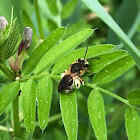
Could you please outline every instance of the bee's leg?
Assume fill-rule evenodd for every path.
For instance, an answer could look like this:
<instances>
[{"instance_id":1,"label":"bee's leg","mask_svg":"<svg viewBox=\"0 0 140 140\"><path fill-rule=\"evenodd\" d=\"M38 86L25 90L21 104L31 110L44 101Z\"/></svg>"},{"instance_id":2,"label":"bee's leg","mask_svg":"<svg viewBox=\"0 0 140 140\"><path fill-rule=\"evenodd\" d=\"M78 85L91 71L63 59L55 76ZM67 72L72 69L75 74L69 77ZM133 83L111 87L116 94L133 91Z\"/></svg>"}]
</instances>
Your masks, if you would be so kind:
<instances>
[{"instance_id":1,"label":"bee's leg","mask_svg":"<svg viewBox=\"0 0 140 140\"><path fill-rule=\"evenodd\" d=\"M92 73L89 69L86 69L85 71L90 73L91 75L95 76L96 73Z\"/></svg>"},{"instance_id":2,"label":"bee's leg","mask_svg":"<svg viewBox=\"0 0 140 140\"><path fill-rule=\"evenodd\" d=\"M91 74L92 76L93 74L89 69L85 69L85 71Z\"/></svg>"},{"instance_id":3,"label":"bee's leg","mask_svg":"<svg viewBox=\"0 0 140 140\"><path fill-rule=\"evenodd\" d=\"M64 70L61 75L61 79L64 77L66 72L68 71L66 70Z\"/></svg>"},{"instance_id":4,"label":"bee's leg","mask_svg":"<svg viewBox=\"0 0 140 140\"><path fill-rule=\"evenodd\" d=\"M79 89L82 83L83 86L84 85L84 81L83 78L82 78L78 76L77 75L74 79L74 82L77 89Z\"/></svg>"},{"instance_id":5,"label":"bee's leg","mask_svg":"<svg viewBox=\"0 0 140 140\"><path fill-rule=\"evenodd\" d=\"M73 90L72 89L69 89L65 90L66 95L67 94L71 94L69 93Z\"/></svg>"},{"instance_id":6,"label":"bee's leg","mask_svg":"<svg viewBox=\"0 0 140 140\"><path fill-rule=\"evenodd\" d=\"M92 73L93 76L97 75L95 74L97 73Z\"/></svg>"},{"instance_id":7,"label":"bee's leg","mask_svg":"<svg viewBox=\"0 0 140 140\"><path fill-rule=\"evenodd\" d=\"M73 89L74 85L73 83L70 87L69 85L65 91L66 94L70 94L70 93Z\"/></svg>"},{"instance_id":8,"label":"bee's leg","mask_svg":"<svg viewBox=\"0 0 140 140\"><path fill-rule=\"evenodd\" d=\"M79 79L82 85L84 85L84 81L82 77L79 77Z\"/></svg>"}]
</instances>

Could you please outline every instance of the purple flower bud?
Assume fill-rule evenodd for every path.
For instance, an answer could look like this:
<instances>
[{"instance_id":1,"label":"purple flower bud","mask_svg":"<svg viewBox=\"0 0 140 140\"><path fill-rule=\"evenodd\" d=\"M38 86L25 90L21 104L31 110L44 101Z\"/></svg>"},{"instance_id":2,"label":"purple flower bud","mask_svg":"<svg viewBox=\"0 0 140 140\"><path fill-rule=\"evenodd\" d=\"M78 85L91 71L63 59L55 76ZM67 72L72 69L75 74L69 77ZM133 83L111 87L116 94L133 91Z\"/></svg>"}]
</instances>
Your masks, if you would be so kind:
<instances>
[{"instance_id":1,"label":"purple flower bud","mask_svg":"<svg viewBox=\"0 0 140 140\"><path fill-rule=\"evenodd\" d=\"M33 34L33 30L29 27L26 27L23 32L22 35L22 40L19 47L18 52L18 56L19 56L24 48L26 50L30 47L31 43Z\"/></svg>"},{"instance_id":2,"label":"purple flower bud","mask_svg":"<svg viewBox=\"0 0 140 140\"><path fill-rule=\"evenodd\" d=\"M25 47L26 47L24 42L22 40L19 46L18 52L18 56L19 56L24 48Z\"/></svg>"},{"instance_id":3,"label":"purple flower bud","mask_svg":"<svg viewBox=\"0 0 140 140\"><path fill-rule=\"evenodd\" d=\"M23 32L22 37L22 41L25 42L27 49L31 44L33 34L33 30L29 27L26 27Z\"/></svg>"},{"instance_id":4,"label":"purple flower bud","mask_svg":"<svg viewBox=\"0 0 140 140\"><path fill-rule=\"evenodd\" d=\"M9 24L8 23L5 17L1 16L0 17L0 29L2 29L7 28L5 27Z\"/></svg>"},{"instance_id":5,"label":"purple flower bud","mask_svg":"<svg viewBox=\"0 0 140 140\"><path fill-rule=\"evenodd\" d=\"M9 63L12 70L14 72L17 74L17 72L19 76L20 74L20 72L22 68L22 65L25 59L27 53L27 49L30 47L32 39L33 34L33 30L29 27L26 27L23 32L22 35L22 40L19 46L18 51L15 55L16 56L11 56L13 57L9 58Z\"/></svg>"}]
</instances>

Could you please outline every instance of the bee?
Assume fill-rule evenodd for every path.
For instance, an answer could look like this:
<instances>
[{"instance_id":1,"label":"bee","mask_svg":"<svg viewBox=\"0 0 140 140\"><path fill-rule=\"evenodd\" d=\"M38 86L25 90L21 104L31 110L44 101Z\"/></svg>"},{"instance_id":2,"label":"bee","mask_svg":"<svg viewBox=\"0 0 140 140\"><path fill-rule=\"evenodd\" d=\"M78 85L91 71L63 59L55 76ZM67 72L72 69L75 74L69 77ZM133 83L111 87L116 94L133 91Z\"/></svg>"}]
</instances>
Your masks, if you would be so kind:
<instances>
[{"instance_id":1,"label":"bee","mask_svg":"<svg viewBox=\"0 0 140 140\"><path fill-rule=\"evenodd\" d=\"M89 59L85 59L87 53L88 47L87 47L84 57L85 58L80 58L76 60L76 61L71 64L70 65L69 69L64 71L61 75L61 79L58 86L58 92L63 92L67 94L69 94L74 88L74 84L78 90L79 89L82 83L82 85L84 85L84 81L82 77L81 77L85 72L89 72L89 73L93 74L88 68L89 64L88 60L95 59L101 59L98 57L94 57Z\"/></svg>"}]
</instances>

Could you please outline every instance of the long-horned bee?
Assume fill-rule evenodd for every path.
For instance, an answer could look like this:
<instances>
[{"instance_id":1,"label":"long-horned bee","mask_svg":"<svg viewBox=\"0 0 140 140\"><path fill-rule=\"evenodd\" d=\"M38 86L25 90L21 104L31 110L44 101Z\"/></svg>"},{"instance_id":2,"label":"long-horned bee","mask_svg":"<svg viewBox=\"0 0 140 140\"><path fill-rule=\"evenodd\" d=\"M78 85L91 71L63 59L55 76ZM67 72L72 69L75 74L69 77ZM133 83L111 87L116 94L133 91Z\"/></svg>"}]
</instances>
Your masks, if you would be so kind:
<instances>
[{"instance_id":1,"label":"long-horned bee","mask_svg":"<svg viewBox=\"0 0 140 140\"><path fill-rule=\"evenodd\" d=\"M92 73L88 69L89 64L88 60L95 59L101 59L98 57L94 57L89 59L85 59L87 53L88 47L87 47L84 57L85 58L80 58L76 60L76 61L71 64L70 65L69 69L64 71L61 75L61 79L58 86L58 92L65 92L67 94L71 92L74 88L74 84L78 90L79 89L82 83L83 86L84 84L84 82L82 77L81 76L86 72Z\"/></svg>"}]
</instances>

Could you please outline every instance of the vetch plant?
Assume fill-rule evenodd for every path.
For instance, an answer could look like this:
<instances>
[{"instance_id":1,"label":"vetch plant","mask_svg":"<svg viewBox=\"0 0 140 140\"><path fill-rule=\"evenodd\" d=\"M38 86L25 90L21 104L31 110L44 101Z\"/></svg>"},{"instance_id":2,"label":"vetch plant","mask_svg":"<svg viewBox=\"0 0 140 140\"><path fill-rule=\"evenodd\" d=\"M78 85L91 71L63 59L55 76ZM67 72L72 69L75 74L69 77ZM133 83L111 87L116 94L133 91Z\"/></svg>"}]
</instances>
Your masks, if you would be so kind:
<instances>
[{"instance_id":1,"label":"vetch plant","mask_svg":"<svg viewBox=\"0 0 140 140\"><path fill-rule=\"evenodd\" d=\"M21 68L22 70L22 65L25 59L27 52L27 51L29 48L31 44L33 33L32 29L30 27L26 27L23 32L22 35L22 40L19 46L18 50L13 56L8 59L9 61L10 66L12 71L15 73L17 74L15 75L19 75Z\"/></svg>"},{"instance_id":2,"label":"vetch plant","mask_svg":"<svg viewBox=\"0 0 140 140\"><path fill-rule=\"evenodd\" d=\"M61 5L56 5L56 1L51 2L47 0L47 6L49 7L49 11L53 16L58 18L57 29L54 29L46 38L44 34L39 9L38 1L35 0L35 10L39 32L38 31L39 37L42 41L32 48L37 37L34 25L29 18L29 17L25 10L22 11L23 20L25 21L25 25L29 25L22 31L20 31L20 25L16 25L16 20L13 21L13 11L11 18L11 23L9 24L4 20L5 25L0 28L0 69L4 74L8 81L1 91L0 94L0 115L3 116L12 102L13 124L13 129L14 136L21 139L25 137L25 131L29 132L28 138L33 137L36 132L38 125L42 131L42 133L46 131L50 123L62 118L62 120L68 140L74 140L78 139L78 134L80 130L80 124L81 114L80 110L86 101L86 108L85 112L89 119L89 123L87 131L89 131L86 140L90 139L91 127L93 128L94 136L99 140L106 140L110 132L108 124L109 120L107 120L108 112L106 101L106 96L111 98L111 100L116 99L118 104L125 104L124 113L126 133L129 140L140 140L140 121L138 113L140 109L138 106L140 103L139 89L134 90L129 93L127 99L124 98L117 94L112 92L112 89L108 85L114 81L126 72L135 66L135 64L139 67L138 61L139 59L139 52L132 43L116 24L112 25L114 22L110 16L106 14L106 20L101 14L103 9L101 9L101 13L93 6L91 8L92 1L88 0L89 1L81 0L92 10L96 12L105 21L110 18L108 25L112 28L116 25L117 30L114 29L118 35L127 45L128 52L125 50L115 50L116 45L110 44L90 45L84 44L88 38L95 39L91 36L97 31L88 27L69 36L67 31L72 27L61 26L61 18L64 19L68 18L72 13L77 3L77 0L72 0L66 4L63 8L57 8ZM88 50L85 59L89 59L89 63L88 69L93 73L97 73L94 76L89 73L85 73L82 77L84 80L84 85L77 89L74 86L74 90L70 94L58 93L57 89L58 83L61 79L61 73L69 68L72 63L79 58L83 58L87 47L88 45ZM59 106L59 103L53 111L53 103L59 101L60 97L60 113L53 116L49 115ZM95 3L98 7L102 8L97 1ZM0 20L0 24L3 25L3 20ZM90 59L95 57L101 59ZM65 40L65 36L68 36Z\"/></svg>"}]
</instances>

